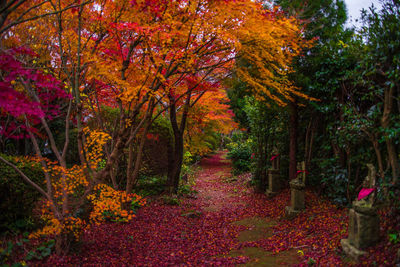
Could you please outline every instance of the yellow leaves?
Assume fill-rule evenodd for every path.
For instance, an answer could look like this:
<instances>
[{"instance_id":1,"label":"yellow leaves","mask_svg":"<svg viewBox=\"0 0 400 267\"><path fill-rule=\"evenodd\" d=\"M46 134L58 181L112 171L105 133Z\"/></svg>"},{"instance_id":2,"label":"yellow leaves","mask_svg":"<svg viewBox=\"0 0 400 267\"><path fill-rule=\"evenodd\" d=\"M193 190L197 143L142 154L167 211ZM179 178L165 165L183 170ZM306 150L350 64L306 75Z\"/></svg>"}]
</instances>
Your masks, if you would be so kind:
<instances>
[{"instance_id":1,"label":"yellow leaves","mask_svg":"<svg viewBox=\"0 0 400 267\"><path fill-rule=\"evenodd\" d=\"M258 100L271 100L281 106L285 106L287 101L293 101L293 96L297 96L311 100L315 100L300 92L300 88L295 87L288 77L289 73L293 72L291 65L294 58L300 55L302 49L309 47L312 43L302 39L302 30L297 21L293 18L286 18L282 16L275 16L272 11L267 15L263 15L254 12L255 16L249 16L244 22L244 30L237 31L242 44L239 53L252 67L239 67L237 72L239 77L249 84L255 95Z\"/></svg>"},{"instance_id":2,"label":"yellow leaves","mask_svg":"<svg viewBox=\"0 0 400 267\"><path fill-rule=\"evenodd\" d=\"M142 91L146 91L150 90L146 87L142 85L138 85L140 86L128 87L125 90L119 94L119 97L123 103L128 104L132 101L137 100L140 95L141 95L140 92Z\"/></svg>"},{"instance_id":3,"label":"yellow leaves","mask_svg":"<svg viewBox=\"0 0 400 267\"><path fill-rule=\"evenodd\" d=\"M341 40L338 41L340 42L338 42L340 46L344 47L342 48L346 48L349 46L346 44Z\"/></svg>"},{"instance_id":4,"label":"yellow leaves","mask_svg":"<svg viewBox=\"0 0 400 267\"><path fill-rule=\"evenodd\" d=\"M105 144L111 139L110 135L104 132L86 127L83 130L83 131L85 135L86 143L85 141L86 159L90 167L94 170L98 168L103 156L103 149Z\"/></svg>"},{"instance_id":5,"label":"yellow leaves","mask_svg":"<svg viewBox=\"0 0 400 267\"><path fill-rule=\"evenodd\" d=\"M85 222L79 218L75 217L68 217L61 221L55 218L52 218L48 220L46 226L45 226L41 229L30 234L28 238L33 239L39 238L43 236L56 235L72 233L74 236L76 240L78 240L82 232L81 230L85 227Z\"/></svg>"},{"instance_id":6,"label":"yellow leaves","mask_svg":"<svg viewBox=\"0 0 400 267\"><path fill-rule=\"evenodd\" d=\"M44 227L31 235L31 238L36 238L45 235L55 235L72 233L77 240L80 236L86 224L82 219L72 216L71 212L63 206L66 204L70 205L69 200L76 199L76 195L80 195L89 185L84 172L83 166L77 165L68 168L61 166L58 162L47 159L32 158L33 161L40 162L41 160L45 161L45 167L43 171L50 176L52 189L51 202L48 200L43 203L41 210L41 217L47 223ZM108 134L100 131L84 128L86 154L86 158L91 168L97 168L103 156L103 147L107 141L111 139ZM121 196L119 199L128 201L127 197ZM56 218L54 210L58 213Z\"/></svg>"},{"instance_id":7,"label":"yellow leaves","mask_svg":"<svg viewBox=\"0 0 400 267\"><path fill-rule=\"evenodd\" d=\"M122 191L115 190L109 186L105 184L98 184L95 188L95 192L87 197L93 206L93 210L90 215L90 219L92 223L98 224L102 222L110 220L112 221L127 222L131 220L135 217L132 210L128 211L127 209L132 202L138 207L145 205L146 201L141 197L135 194L127 194L126 192Z\"/></svg>"}]
</instances>

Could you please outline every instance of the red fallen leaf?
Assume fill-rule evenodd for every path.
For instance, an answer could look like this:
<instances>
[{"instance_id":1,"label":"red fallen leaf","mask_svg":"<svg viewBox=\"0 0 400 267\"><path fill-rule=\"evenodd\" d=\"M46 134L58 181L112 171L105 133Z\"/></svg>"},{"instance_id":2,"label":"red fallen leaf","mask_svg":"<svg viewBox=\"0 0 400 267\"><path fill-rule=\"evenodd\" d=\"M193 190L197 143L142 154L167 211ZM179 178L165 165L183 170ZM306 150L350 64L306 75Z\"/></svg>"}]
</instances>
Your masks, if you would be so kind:
<instances>
[{"instance_id":1,"label":"red fallen leaf","mask_svg":"<svg viewBox=\"0 0 400 267\"><path fill-rule=\"evenodd\" d=\"M341 258L340 239L347 237L348 217L347 209L339 209L328 201L321 198L311 191L306 191L307 209L292 221L278 219L284 214L284 207L290 202L290 192L287 188L271 200L263 194L257 194L243 182L251 179L251 174L241 174L236 182L226 183L217 179L223 173L230 174L230 165L221 159L221 153L201 161L202 170L197 173L196 189L199 193L197 199L182 199L182 206L167 206L160 201L155 201L139 210L136 219L124 225L111 223L94 226L84 234L83 244L80 254L64 257L53 255L49 258L33 265L54 266L89 266L104 265L129 266L133 264L137 266L233 266L249 262L250 258L241 256L233 258L228 255L230 251L250 247L258 247L277 254L298 247L305 253L297 266L308 266L307 262L311 258L316 262L315 266L348 266ZM273 235L256 241L240 243L237 238L240 232L249 228L231 223L250 217L267 217L279 222L271 228ZM375 262L379 266L394 266L396 254L400 244L389 246L387 237L375 246L368 249L368 256L361 259L361 263L366 262L368 266ZM381 226L385 234L389 228L400 232L400 223L396 223L393 215L388 210L380 212ZM187 218L180 215L189 209L202 212L198 218ZM207 211L207 207L222 207L214 211Z\"/></svg>"}]
</instances>

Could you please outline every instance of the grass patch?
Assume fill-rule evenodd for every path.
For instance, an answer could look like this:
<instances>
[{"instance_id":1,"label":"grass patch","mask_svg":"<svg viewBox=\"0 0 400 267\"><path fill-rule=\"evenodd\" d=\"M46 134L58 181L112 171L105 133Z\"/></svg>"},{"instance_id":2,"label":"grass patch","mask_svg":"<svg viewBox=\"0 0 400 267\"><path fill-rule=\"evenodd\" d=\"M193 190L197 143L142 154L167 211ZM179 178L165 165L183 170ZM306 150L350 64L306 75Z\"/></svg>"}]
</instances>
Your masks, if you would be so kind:
<instances>
[{"instance_id":1,"label":"grass patch","mask_svg":"<svg viewBox=\"0 0 400 267\"><path fill-rule=\"evenodd\" d=\"M253 247L247 247L240 250L235 250L230 252L229 255L233 257L244 256L250 258L250 261L244 264L238 266L249 266L253 267L264 266L289 266L297 264L301 262L300 258L297 254L295 250L284 251L274 255L274 254L265 250L261 248Z\"/></svg>"},{"instance_id":2,"label":"grass patch","mask_svg":"<svg viewBox=\"0 0 400 267\"><path fill-rule=\"evenodd\" d=\"M258 217L249 217L251 218L246 218L242 220L234 222L233 224L237 225L246 226L250 229L240 232L238 238L239 242L243 242L256 241L262 239L267 238L273 235L273 232L271 228L277 224L275 221L268 221L264 218Z\"/></svg>"}]
</instances>

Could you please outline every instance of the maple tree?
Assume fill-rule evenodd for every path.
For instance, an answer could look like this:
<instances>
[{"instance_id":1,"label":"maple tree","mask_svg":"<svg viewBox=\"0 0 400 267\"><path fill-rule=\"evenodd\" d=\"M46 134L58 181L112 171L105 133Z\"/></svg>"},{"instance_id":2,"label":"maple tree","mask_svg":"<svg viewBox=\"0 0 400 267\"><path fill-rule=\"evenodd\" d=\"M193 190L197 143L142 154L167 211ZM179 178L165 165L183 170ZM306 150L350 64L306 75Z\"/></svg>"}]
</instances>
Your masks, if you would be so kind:
<instances>
[{"instance_id":1,"label":"maple tree","mask_svg":"<svg viewBox=\"0 0 400 267\"><path fill-rule=\"evenodd\" d=\"M249 258L226 256L233 250L249 247L267 250L276 256L298 247L298 263L305 265L314 262L320 265L343 263L335 250L346 233L347 221L345 211L307 191L308 209L292 222L280 221L269 229L273 235L253 241L241 242L236 239L245 227L234 222L254 216L275 220L282 215L290 193L286 189L272 201L248 188L249 174L231 178L229 164L218 154L203 160L193 188L199 192L197 198L180 198L181 206L166 206L156 199L135 215L136 209L145 205L147 200L132 192L139 181L146 145L157 146L160 138L167 146L167 193L178 193L183 163L190 155L207 155L217 145L218 134L228 134L235 127L225 93L227 84L221 82L232 75L251 96L236 103L245 103L244 113L258 146L254 152L256 171L262 191L266 186L265 171L273 144L278 144L286 150L286 117L281 108L289 104L291 111L289 178L295 174L298 126L304 126L305 160L312 165L313 140L317 140L323 154L327 146L331 155L322 159L317 172L318 185L338 188L351 199L351 191L362 172L359 166L354 173L350 165L372 158L360 146L363 155L354 158L355 134L366 133L373 143L381 176L390 171L392 184L384 188L385 194L396 195L399 168L397 160L397 98L396 34L392 31L398 23L398 3L392 2L379 14L372 11L361 39L367 37L367 45L350 38L353 33L341 30L345 18L343 1L279 1L284 8L274 7L267 1L237 0L90 0L7 0L0 2L0 118L1 153L12 154L10 147L21 141L26 147L14 149L26 157L15 157L12 162L0 155L0 160L10 167L43 196L39 204L44 227L30 235L32 239L51 236L56 238L56 253L66 254L73 240L83 240L82 254L72 257L52 257L39 263L54 265L100 264L107 260L115 265L144 264L166 264L229 265L245 263ZM393 219L398 212L393 209L380 211L384 220L382 227L392 236L379 244L362 263L393 264L398 244L390 245L400 229ZM40 165L43 171L44 187L21 171L20 163L29 161ZM314 105L309 115L297 104L302 100L316 100L307 94L316 91L326 102ZM243 146L250 159L243 164L250 166L252 136ZM71 162L66 156L75 142L79 149ZM347 171L347 180L343 178L344 171L333 164L337 157ZM319 124L313 121L333 112L338 113ZM302 21L289 15L308 20L308 31L302 28ZM317 13L324 19L321 25L313 16ZM324 142L326 132L337 134ZM360 82L353 76L361 76L368 83ZM382 145L378 141L379 133L383 133ZM386 171L383 164L386 158L389 163ZM152 128L158 119L161 126ZM117 225L104 222L128 223ZM350 103L343 108L344 99Z\"/></svg>"},{"instance_id":2,"label":"maple tree","mask_svg":"<svg viewBox=\"0 0 400 267\"><path fill-rule=\"evenodd\" d=\"M300 32L293 20L285 19L277 12L264 9L262 3L250 1L126 1L51 1L21 1L21 6L12 1L3 7L2 35L7 37L2 40L1 63L3 97L12 101L1 101L2 130L8 138L29 137L36 155L32 160L40 162L45 173L46 189L42 188L33 182L14 165L1 158L5 162L17 170L26 181L37 189L47 199L43 211L43 217L49 224L36 234L54 234L58 237L56 246L59 253L68 251L71 234L78 238L86 222L75 214L94 191L102 189L98 196L100 200L93 200L94 210L93 220L98 222L102 205L108 202L109 208L103 212L115 214L110 217L125 220L129 217L121 206L134 199L129 195L138 178L143 148L149 127L154 119L162 114L169 118L173 136L168 148L168 189L170 193L176 192L178 188L183 157L185 132L189 122L191 135L207 124L220 127L221 131L229 131L231 123L224 100L223 89L219 82L230 74L236 56L249 57L253 52L245 44L267 42L261 49L276 49L267 59L278 62L273 73L264 79L282 78L292 57L299 50ZM70 144L70 133L73 128L77 130L79 164L68 164L66 157ZM127 164L125 194L117 191L119 184L116 175L120 159L127 152ZM64 120L65 141L61 145L56 142L54 133L49 124L55 118ZM39 143L43 137L55 160L50 160L45 156ZM275 88L283 95L288 96L287 90L296 94L301 94L290 87ZM290 28L291 35L278 34L270 29L281 29ZM105 114L111 110L115 116L113 121L107 121ZM98 185L106 183L110 178L114 189ZM258 26L265 25L261 35Z\"/></svg>"},{"instance_id":3,"label":"maple tree","mask_svg":"<svg viewBox=\"0 0 400 267\"><path fill-rule=\"evenodd\" d=\"M188 117L187 126L187 133L185 137L185 151L189 151L191 154L203 156L209 153L213 150L212 145L213 145L212 141L213 137L216 133L224 135L228 134L238 126L233 120L233 112L229 110L229 106L227 105L228 99L225 92L212 90L205 93L199 101L199 104L192 107L191 112ZM211 138L211 143L208 142Z\"/></svg>"},{"instance_id":4,"label":"maple tree","mask_svg":"<svg viewBox=\"0 0 400 267\"><path fill-rule=\"evenodd\" d=\"M42 211L42 218L46 224L44 228L31 235L38 238L42 235L56 235L56 250L57 254L68 253L71 239L79 239L86 222L77 213L85 203L88 195L94 190L107 190L103 188L95 187L99 182L93 174L98 169L103 156L103 145L110 139L107 134L95 130L87 131L82 126L84 112L82 108L81 99L80 84L85 74L82 64L85 48L91 38L87 38L84 46L81 38L84 4L74 5L74 1L67 3L46 1L36 6L34 11L40 12L54 9L53 16L46 16L45 23L41 25L30 24L28 34L20 28L14 28L11 37L3 40L2 44L6 47L33 43L32 48L21 47L1 50L2 98L0 102L2 130L6 138L23 138L28 137L32 143L36 156L30 159L40 163L44 172L45 187L43 188L34 182L13 164L2 157L0 159L19 173L25 181L41 193L45 199ZM69 143L69 132L75 121L79 134L78 143L80 150L81 165L70 166L66 160ZM65 118L65 141L61 150L55 140L55 134L49 123L56 118ZM42 138L49 142L49 148L54 156L56 161L51 161L45 156L40 144ZM116 203L133 202L132 197L128 195L121 198L116 190L108 199ZM101 191L99 201L94 197L90 197L94 204L94 215L97 211L95 207L105 201ZM119 213L123 215L127 212L120 207L113 205L106 211ZM78 35L76 50L71 49L72 40ZM45 25L56 25L60 27L49 27L50 31L43 31ZM72 24L64 31L63 24L66 20ZM131 220L132 216L128 216L123 221ZM11 20L10 25L18 25ZM32 20L25 20L26 24ZM8 19L14 18L11 14ZM64 84L59 80L65 80Z\"/></svg>"}]
</instances>

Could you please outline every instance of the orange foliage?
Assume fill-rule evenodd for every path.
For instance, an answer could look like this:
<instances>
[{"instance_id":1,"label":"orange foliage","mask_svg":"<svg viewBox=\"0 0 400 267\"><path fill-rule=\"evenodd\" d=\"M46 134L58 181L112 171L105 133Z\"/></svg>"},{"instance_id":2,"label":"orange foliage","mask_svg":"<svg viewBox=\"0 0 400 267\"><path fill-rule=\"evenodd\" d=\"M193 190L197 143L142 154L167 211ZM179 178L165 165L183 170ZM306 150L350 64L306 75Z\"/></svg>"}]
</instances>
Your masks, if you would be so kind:
<instances>
[{"instance_id":1,"label":"orange foliage","mask_svg":"<svg viewBox=\"0 0 400 267\"><path fill-rule=\"evenodd\" d=\"M43 167L43 171L51 175L52 201L48 200L44 201L41 210L41 217L46 225L41 229L31 234L29 238L37 238L41 236L48 235L73 234L76 239L79 239L83 229L89 225L87 222L73 214L72 206L65 207L66 202L71 203L72 199L77 200L82 196L86 190L90 189L90 185L86 178L83 167L79 165L75 165L70 168L64 168L55 162L43 157L47 167ZM90 223L99 223L103 221L110 220L121 222L127 222L131 220L135 217L133 211L129 205L133 205L135 208L145 205L146 200L135 194L127 194L123 191L117 191L104 184L98 184L93 189L95 193L90 194L87 198L93 205L93 209L89 215ZM97 130L90 130L85 127L84 131L86 143L87 161L92 169L100 168L99 164L103 157L103 145L110 139L109 135ZM55 215L51 206L55 206L58 213ZM31 158L32 161L41 162L39 158Z\"/></svg>"},{"instance_id":2,"label":"orange foliage","mask_svg":"<svg viewBox=\"0 0 400 267\"><path fill-rule=\"evenodd\" d=\"M90 129L86 126L83 130L83 131L85 135L85 141L86 161L88 162L89 166L92 170L96 170L100 167L99 164L103 158L103 153L104 145L111 139L110 135L101 131L94 129Z\"/></svg>"},{"instance_id":3,"label":"orange foliage","mask_svg":"<svg viewBox=\"0 0 400 267\"><path fill-rule=\"evenodd\" d=\"M84 116L76 116L82 124L82 117L100 114L101 104L120 107L120 129L115 130L117 140L123 142L138 124L137 114L142 114L150 99L178 114L177 118L187 116L187 123L181 123L183 130L187 124L189 131L187 143L202 153L206 151L205 147L196 148L197 142L189 141L200 137L204 129L211 128L224 133L229 132L235 125L227 108L224 89L216 83L227 76L233 68L235 57L240 56L253 65L251 69L240 68L237 72L250 86L259 99L272 99L282 106L295 95L310 99L291 83L287 76L292 70L290 65L294 57L300 54L302 47L311 45L303 41L299 24L295 19L282 17L274 11L265 10L260 1L244 0L195 1L98 0L90 2L82 8L68 10L49 16L14 27L12 33L1 42L4 47L27 45L42 56L32 65L54 73L65 83L65 90L74 92L72 113L79 113L81 101ZM43 209L43 217L49 225L34 235L70 232L77 237L85 224L81 219L73 216L74 201L93 189L95 183L86 172L86 166L95 172L102 168L101 163L104 158L103 149L110 139L110 135L102 131L84 128L85 158L89 166L78 165L68 168L60 163L44 159L44 171L50 174L51 180L47 187L47 192L50 196ZM90 217L91 221L97 223L106 220L130 221L134 215L126 210L125 204L134 201L140 206L145 202L138 196L124 194L105 185L98 185L88 199L93 203L94 210ZM55 3L47 2L30 12L32 16L61 10L80 1L66 0ZM18 18L24 11L22 7L10 15L9 20ZM109 150L119 151L118 147ZM31 4L36 1L25 1ZM121 147L130 145L123 143Z\"/></svg>"},{"instance_id":4,"label":"orange foliage","mask_svg":"<svg viewBox=\"0 0 400 267\"><path fill-rule=\"evenodd\" d=\"M185 148L193 154L204 155L212 151L207 142L211 135L216 133L227 134L236 129L238 125L233 119L233 114L229 109L229 105L227 104L229 100L226 95L225 91L221 90L210 92L206 92L199 101L199 102L196 106L192 107L187 123L187 135L185 139Z\"/></svg>"},{"instance_id":5,"label":"orange foliage","mask_svg":"<svg viewBox=\"0 0 400 267\"><path fill-rule=\"evenodd\" d=\"M128 194L123 191L118 191L104 184L98 184L94 189L96 192L88 196L88 200L93 204L93 210L90 215L90 219L92 223L98 224L102 222L107 221L127 222L133 219L135 216L132 209L128 206L132 205L135 207L140 207L146 205L146 200L136 194ZM130 209L129 213L127 209Z\"/></svg>"},{"instance_id":6,"label":"orange foliage","mask_svg":"<svg viewBox=\"0 0 400 267\"><path fill-rule=\"evenodd\" d=\"M302 93L300 88L295 87L288 77L293 70L291 66L294 58L300 55L303 49L312 45L312 41L306 41L302 36L302 30L298 21L294 18L287 18L279 14L275 9L272 11L259 9L252 14L259 14L256 16L249 16L243 26L243 30L239 32L241 42L239 52L240 56L247 62L251 64L251 68L243 66L238 66L237 73L249 86L258 100L271 100L282 106L286 105L286 101L293 101L293 96L297 96L309 100L317 100Z\"/></svg>"}]
</instances>

